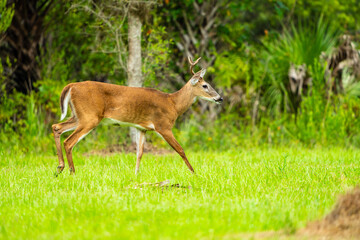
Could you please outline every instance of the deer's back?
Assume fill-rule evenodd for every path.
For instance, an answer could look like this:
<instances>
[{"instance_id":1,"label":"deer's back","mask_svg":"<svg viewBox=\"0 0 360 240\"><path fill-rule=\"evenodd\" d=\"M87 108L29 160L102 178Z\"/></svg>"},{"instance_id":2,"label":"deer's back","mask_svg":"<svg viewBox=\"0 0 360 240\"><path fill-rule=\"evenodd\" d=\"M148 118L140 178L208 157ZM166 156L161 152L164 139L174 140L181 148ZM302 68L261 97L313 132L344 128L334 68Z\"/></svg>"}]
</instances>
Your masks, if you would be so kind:
<instances>
[{"instance_id":1,"label":"deer's back","mask_svg":"<svg viewBox=\"0 0 360 240\"><path fill-rule=\"evenodd\" d=\"M73 83L68 85L71 90L71 101L75 109L77 115L95 115L101 118L110 118L118 121L132 123L142 125L150 125L159 120L174 122L177 116L173 110L174 106L169 96L170 95L154 89L146 88L129 87L125 86L89 81L85 82Z\"/></svg>"}]
</instances>

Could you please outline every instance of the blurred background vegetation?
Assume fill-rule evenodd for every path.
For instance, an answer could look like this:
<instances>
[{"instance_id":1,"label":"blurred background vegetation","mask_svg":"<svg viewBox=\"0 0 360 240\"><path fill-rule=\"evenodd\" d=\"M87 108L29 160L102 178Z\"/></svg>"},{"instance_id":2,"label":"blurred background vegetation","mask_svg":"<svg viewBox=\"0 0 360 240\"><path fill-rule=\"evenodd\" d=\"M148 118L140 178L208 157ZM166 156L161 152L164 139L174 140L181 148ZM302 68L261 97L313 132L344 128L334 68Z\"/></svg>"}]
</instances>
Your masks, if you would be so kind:
<instances>
[{"instance_id":1,"label":"blurred background vegetation","mask_svg":"<svg viewBox=\"0 0 360 240\"><path fill-rule=\"evenodd\" d=\"M73 1L47 0L0 0L0 128L1 147L10 151L56 153L50 125L60 120L59 97L62 89L67 83L88 80L127 85L128 12L130 4L138 4L142 23L142 70L145 86L171 93L181 88L189 78L187 56L202 57L200 65L209 69L206 78L224 97L224 104L217 105L200 100L178 120L174 133L185 149L202 150L227 150L233 148L286 145L360 147L360 67L358 45L360 38L360 2L356 0L246 0L242 1L212 0L104 1L91 0ZM77 147L85 151L130 143L128 129L102 124ZM146 140L163 148L167 144L153 134Z\"/></svg>"}]
</instances>

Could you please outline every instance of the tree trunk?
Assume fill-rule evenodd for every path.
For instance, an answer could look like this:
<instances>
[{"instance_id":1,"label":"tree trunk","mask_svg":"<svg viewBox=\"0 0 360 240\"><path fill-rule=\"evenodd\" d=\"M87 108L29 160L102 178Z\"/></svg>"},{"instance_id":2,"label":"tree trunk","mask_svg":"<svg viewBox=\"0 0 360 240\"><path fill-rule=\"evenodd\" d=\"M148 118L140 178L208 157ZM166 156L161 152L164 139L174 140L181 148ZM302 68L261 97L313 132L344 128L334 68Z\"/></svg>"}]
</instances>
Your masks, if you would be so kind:
<instances>
[{"instance_id":1,"label":"tree trunk","mask_svg":"<svg viewBox=\"0 0 360 240\"><path fill-rule=\"evenodd\" d=\"M128 36L129 52L127 66L128 86L137 87L141 87L143 84L142 70L141 47L141 31L142 23L139 14L135 11L130 10L128 16ZM136 132L134 128L130 128L130 134L132 143L136 142Z\"/></svg>"}]
</instances>

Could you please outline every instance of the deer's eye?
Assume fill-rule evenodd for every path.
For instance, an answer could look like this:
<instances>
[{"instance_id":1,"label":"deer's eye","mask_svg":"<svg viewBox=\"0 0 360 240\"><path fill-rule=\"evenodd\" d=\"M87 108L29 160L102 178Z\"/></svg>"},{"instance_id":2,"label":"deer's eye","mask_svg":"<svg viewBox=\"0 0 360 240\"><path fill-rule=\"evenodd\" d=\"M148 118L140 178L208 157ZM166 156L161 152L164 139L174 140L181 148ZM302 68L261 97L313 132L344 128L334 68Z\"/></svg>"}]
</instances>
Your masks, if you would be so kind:
<instances>
[{"instance_id":1,"label":"deer's eye","mask_svg":"<svg viewBox=\"0 0 360 240\"><path fill-rule=\"evenodd\" d=\"M209 87L206 85L202 85L203 88L206 89Z\"/></svg>"}]
</instances>

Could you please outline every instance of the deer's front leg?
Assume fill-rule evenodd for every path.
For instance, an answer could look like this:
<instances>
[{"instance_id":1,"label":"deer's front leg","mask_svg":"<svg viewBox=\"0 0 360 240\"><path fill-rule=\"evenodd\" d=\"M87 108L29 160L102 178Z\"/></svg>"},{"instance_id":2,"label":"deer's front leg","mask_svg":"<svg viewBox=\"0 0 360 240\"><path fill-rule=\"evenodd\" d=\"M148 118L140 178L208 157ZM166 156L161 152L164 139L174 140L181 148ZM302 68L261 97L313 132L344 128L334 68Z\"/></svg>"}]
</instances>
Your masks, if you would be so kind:
<instances>
[{"instance_id":1,"label":"deer's front leg","mask_svg":"<svg viewBox=\"0 0 360 240\"><path fill-rule=\"evenodd\" d=\"M145 139L145 135L146 131L141 131L143 130L136 129L136 139L137 147L136 145L137 153L137 157L135 173L137 175L139 171L141 158L142 158L144 146Z\"/></svg>"},{"instance_id":2,"label":"deer's front leg","mask_svg":"<svg viewBox=\"0 0 360 240\"><path fill-rule=\"evenodd\" d=\"M176 140L171 130L166 130L164 131L157 131L169 144L182 158L189 169L193 174L194 172L194 170L188 160L183 149L180 145Z\"/></svg>"}]
</instances>

